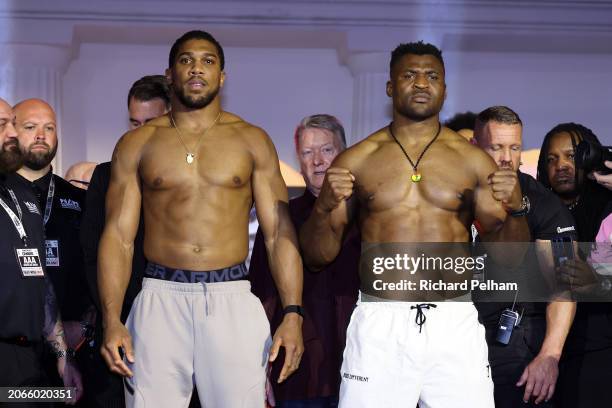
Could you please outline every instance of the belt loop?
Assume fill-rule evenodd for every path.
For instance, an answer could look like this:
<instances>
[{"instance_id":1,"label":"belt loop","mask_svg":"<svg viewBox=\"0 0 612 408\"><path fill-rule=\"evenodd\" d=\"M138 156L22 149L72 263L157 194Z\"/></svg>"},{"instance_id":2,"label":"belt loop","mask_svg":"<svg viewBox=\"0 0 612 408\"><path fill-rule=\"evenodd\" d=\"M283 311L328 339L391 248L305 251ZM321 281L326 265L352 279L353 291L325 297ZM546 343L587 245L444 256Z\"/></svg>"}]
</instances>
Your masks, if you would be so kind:
<instances>
[{"instance_id":1,"label":"belt loop","mask_svg":"<svg viewBox=\"0 0 612 408\"><path fill-rule=\"evenodd\" d=\"M211 316L213 313L213 308L211 296L210 291L206 282L202 282L202 285L204 289L205 300L206 304L206 316Z\"/></svg>"}]
</instances>

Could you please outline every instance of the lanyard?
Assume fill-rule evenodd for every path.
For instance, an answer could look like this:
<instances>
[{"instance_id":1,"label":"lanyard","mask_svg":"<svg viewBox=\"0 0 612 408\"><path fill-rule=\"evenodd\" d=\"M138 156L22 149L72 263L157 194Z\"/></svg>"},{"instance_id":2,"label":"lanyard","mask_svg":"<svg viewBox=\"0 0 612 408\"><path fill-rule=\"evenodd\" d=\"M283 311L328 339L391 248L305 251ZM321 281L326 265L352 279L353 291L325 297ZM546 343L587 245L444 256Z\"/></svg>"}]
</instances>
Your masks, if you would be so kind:
<instances>
[{"instance_id":1,"label":"lanyard","mask_svg":"<svg viewBox=\"0 0 612 408\"><path fill-rule=\"evenodd\" d=\"M46 203L44 212L44 216L43 221L45 226L46 225L50 217L51 213L54 194L55 188L55 184L54 179L52 174L51 177L48 190L48 191Z\"/></svg>"},{"instance_id":2,"label":"lanyard","mask_svg":"<svg viewBox=\"0 0 612 408\"><path fill-rule=\"evenodd\" d=\"M18 201L14 193L11 189L7 189L15 206L19 215L17 216L0 196L0 204L8 215L12 221L25 247L27 247L27 235L24 228L21 220L22 216L22 211Z\"/></svg>"}]
</instances>

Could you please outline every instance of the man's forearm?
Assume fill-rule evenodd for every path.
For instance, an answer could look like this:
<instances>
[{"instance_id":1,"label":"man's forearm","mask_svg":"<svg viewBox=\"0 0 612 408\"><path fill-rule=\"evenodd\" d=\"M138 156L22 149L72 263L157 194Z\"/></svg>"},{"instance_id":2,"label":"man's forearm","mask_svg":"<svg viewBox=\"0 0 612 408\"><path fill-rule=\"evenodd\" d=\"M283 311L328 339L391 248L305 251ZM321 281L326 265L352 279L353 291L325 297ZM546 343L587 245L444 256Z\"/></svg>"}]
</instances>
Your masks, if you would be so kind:
<instances>
[{"instance_id":1,"label":"man's forearm","mask_svg":"<svg viewBox=\"0 0 612 408\"><path fill-rule=\"evenodd\" d=\"M539 354L549 355L554 357L560 359L564 344L573 321L576 309L576 302L554 301L547 305L546 314L546 334Z\"/></svg>"},{"instance_id":2,"label":"man's forearm","mask_svg":"<svg viewBox=\"0 0 612 408\"><path fill-rule=\"evenodd\" d=\"M494 230L483 234L483 241L492 242L531 242L531 236L526 216L512 217L514 216L507 215L503 223L502 223Z\"/></svg>"},{"instance_id":3,"label":"man's forearm","mask_svg":"<svg viewBox=\"0 0 612 408\"><path fill-rule=\"evenodd\" d=\"M58 315L58 319L52 329L47 333L45 337L52 350L57 354L58 353L66 352L68 346L66 340L62 321Z\"/></svg>"},{"instance_id":4,"label":"man's forearm","mask_svg":"<svg viewBox=\"0 0 612 408\"><path fill-rule=\"evenodd\" d=\"M342 237L333 230L330 219L332 213L320 210L315 206L308 220L304 223L299 232L300 245L305 264L312 269L317 270L322 268L333 261L340 251L342 242Z\"/></svg>"},{"instance_id":5,"label":"man's forearm","mask_svg":"<svg viewBox=\"0 0 612 408\"><path fill-rule=\"evenodd\" d=\"M67 351L67 345L65 339L64 331L56 296L51 282L47 276L46 285L46 290L44 310L45 314L45 321L43 331L45 338L54 352Z\"/></svg>"},{"instance_id":6,"label":"man's forearm","mask_svg":"<svg viewBox=\"0 0 612 408\"><path fill-rule=\"evenodd\" d=\"M287 214L286 220L280 222L278 234L266 240L266 245L269 255L271 272L274 280L283 306L290 305L302 305L303 274L302 263L298 250L297 237Z\"/></svg>"},{"instance_id":7,"label":"man's forearm","mask_svg":"<svg viewBox=\"0 0 612 408\"><path fill-rule=\"evenodd\" d=\"M521 264L530 244L531 238L526 216L514 217L508 215L505 220L498 229L487 233L483 235L483 240L490 256L498 263L511 267L515 267ZM508 243L508 245L502 244L503 243Z\"/></svg>"},{"instance_id":8,"label":"man's forearm","mask_svg":"<svg viewBox=\"0 0 612 408\"><path fill-rule=\"evenodd\" d=\"M100 298L104 325L120 319L121 312L124 298L130 278L133 253L133 243L130 245L122 245L119 240L105 232L102 237L100 244L98 260L98 287Z\"/></svg>"},{"instance_id":9,"label":"man's forearm","mask_svg":"<svg viewBox=\"0 0 612 408\"><path fill-rule=\"evenodd\" d=\"M500 230L498 232L498 242L531 242L531 236L526 215L517 217L515 217L508 215Z\"/></svg>"}]
</instances>

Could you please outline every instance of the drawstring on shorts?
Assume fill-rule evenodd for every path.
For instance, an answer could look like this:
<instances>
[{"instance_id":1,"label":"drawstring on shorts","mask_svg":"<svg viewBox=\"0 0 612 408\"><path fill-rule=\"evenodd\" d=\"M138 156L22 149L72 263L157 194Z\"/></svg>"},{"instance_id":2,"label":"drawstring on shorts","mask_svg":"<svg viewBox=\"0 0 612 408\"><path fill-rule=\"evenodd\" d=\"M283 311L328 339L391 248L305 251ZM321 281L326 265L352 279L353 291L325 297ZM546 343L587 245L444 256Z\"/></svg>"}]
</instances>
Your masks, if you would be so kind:
<instances>
[{"instance_id":1,"label":"drawstring on shorts","mask_svg":"<svg viewBox=\"0 0 612 408\"><path fill-rule=\"evenodd\" d=\"M418 304L415 306L411 306L411 310L413 309L417 309L417 313L415 319L415 323L420 326L419 327L419 333L421 333L422 327L424 324L426 320L426 315L424 314L422 309L424 308L429 310L432 307L436 309L437 305L429 303L424 303L422 304Z\"/></svg>"},{"instance_id":2,"label":"drawstring on shorts","mask_svg":"<svg viewBox=\"0 0 612 408\"><path fill-rule=\"evenodd\" d=\"M213 313L213 308L211 294L209 288L208 288L206 283L202 282L202 286L203 286L206 304L206 316L211 316Z\"/></svg>"}]
</instances>

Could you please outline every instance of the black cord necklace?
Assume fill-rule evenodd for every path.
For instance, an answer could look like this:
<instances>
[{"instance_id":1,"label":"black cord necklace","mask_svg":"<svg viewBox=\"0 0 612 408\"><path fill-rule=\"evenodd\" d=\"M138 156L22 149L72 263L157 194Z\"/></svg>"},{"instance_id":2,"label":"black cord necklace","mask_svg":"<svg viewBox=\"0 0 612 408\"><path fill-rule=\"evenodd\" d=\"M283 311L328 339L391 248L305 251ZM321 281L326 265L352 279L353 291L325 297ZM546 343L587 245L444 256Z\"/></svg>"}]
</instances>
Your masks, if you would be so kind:
<instances>
[{"instance_id":1,"label":"black cord necklace","mask_svg":"<svg viewBox=\"0 0 612 408\"><path fill-rule=\"evenodd\" d=\"M392 129L393 121L388 125L390 134L394 140L399 146L406 157L410 163L413 169L413 173L411 177L411 181L416 183L421 181L422 177L417 168L422 158L427 150L428 150L438 137L441 131L441 124L439 123L438 129L435 135L432 139L426 146L417 159L416 163L414 163L405 150L401 144L395 136Z\"/></svg>"}]
</instances>

